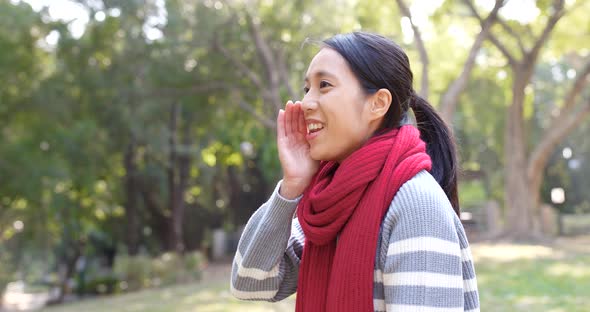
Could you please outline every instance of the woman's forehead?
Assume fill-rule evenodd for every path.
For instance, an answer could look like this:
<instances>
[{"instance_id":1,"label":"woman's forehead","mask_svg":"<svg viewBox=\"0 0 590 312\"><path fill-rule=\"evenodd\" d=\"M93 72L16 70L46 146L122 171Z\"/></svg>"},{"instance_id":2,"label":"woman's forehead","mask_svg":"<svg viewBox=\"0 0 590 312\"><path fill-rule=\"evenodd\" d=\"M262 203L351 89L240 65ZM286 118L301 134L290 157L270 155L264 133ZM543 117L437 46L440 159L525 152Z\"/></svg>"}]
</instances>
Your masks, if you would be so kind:
<instances>
[{"instance_id":1,"label":"woman's forehead","mask_svg":"<svg viewBox=\"0 0 590 312\"><path fill-rule=\"evenodd\" d=\"M314 78L323 77L331 77L333 78L340 77L347 74L352 74L346 61L338 52L330 48L322 48L314 57L310 63L305 77L305 81L308 81Z\"/></svg>"}]
</instances>

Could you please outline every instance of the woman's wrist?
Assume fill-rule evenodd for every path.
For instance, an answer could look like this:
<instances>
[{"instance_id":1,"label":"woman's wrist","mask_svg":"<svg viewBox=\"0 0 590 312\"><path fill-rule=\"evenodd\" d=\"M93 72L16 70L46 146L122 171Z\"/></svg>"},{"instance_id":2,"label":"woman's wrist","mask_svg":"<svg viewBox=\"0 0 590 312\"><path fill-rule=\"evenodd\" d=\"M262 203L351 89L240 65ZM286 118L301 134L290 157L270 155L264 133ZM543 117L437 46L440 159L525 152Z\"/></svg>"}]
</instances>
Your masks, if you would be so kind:
<instances>
[{"instance_id":1,"label":"woman's wrist","mask_svg":"<svg viewBox=\"0 0 590 312\"><path fill-rule=\"evenodd\" d=\"M299 183L295 183L288 181L283 180L279 189L279 193L283 198L288 199L290 200L295 199L302 194L305 188L306 187L302 187Z\"/></svg>"}]
</instances>

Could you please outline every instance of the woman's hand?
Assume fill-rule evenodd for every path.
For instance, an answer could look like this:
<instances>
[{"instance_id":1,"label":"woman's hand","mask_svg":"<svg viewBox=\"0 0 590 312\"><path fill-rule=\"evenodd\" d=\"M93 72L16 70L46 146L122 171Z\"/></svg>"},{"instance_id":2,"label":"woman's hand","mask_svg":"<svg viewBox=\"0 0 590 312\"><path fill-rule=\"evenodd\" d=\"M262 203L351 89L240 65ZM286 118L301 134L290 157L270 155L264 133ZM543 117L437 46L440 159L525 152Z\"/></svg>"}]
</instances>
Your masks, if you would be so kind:
<instances>
[{"instance_id":1,"label":"woman's hand","mask_svg":"<svg viewBox=\"0 0 590 312\"><path fill-rule=\"evenodd\" d=\"M277 142L279 157L283 172L283 181L279 192L284 198L293 199L300 195L310 183L313 176L319 168L319 161L313 160L310 155L310 146L306 139L307 131L307 127L304 117L304 113L301 107L301 102L292 103L292 101L288 101L284 110L280 110L277 120Z\"/></svg>"}]
</instances>

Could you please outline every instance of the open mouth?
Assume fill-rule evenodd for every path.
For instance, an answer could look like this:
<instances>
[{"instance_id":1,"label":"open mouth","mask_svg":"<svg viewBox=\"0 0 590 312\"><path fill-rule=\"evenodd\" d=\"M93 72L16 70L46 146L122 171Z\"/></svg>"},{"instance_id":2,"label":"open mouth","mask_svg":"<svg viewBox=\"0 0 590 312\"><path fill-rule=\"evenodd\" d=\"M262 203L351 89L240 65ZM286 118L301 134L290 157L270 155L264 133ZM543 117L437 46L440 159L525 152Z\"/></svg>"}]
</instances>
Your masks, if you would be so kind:
<instances>
[{"instance_id":1,"label":"open mouth","mask_svg":"<svg viewBox=\"0 0 590 312\"><path fill-rule=\"evenodd\" d=\"M316 133L324 128L323 124L319 123L311 123L307 125L308 134Z\"/></svg>"}]
</instances>

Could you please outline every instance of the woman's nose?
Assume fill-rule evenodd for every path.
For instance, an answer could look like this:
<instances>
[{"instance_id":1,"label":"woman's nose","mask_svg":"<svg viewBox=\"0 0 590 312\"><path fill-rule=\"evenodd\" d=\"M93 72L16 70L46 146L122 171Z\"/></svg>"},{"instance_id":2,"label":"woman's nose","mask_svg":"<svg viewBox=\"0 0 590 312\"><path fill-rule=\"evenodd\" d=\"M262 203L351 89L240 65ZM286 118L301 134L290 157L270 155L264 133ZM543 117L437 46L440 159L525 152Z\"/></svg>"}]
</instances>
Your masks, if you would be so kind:
<instances>
[{"instance_id":1,"label":"woman's nose","mask_svg":"<svg viewBox=\"0 0 590 312\"><path fill-rule=\"evenodd\" d=\"M302 106L301 106L304 111L313 110L317 108L317 100L307 94L302 100Z\"/></svg>"}]
</instances>

